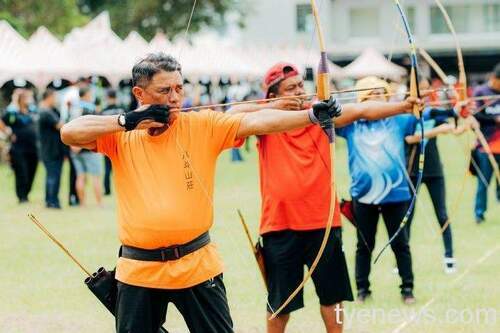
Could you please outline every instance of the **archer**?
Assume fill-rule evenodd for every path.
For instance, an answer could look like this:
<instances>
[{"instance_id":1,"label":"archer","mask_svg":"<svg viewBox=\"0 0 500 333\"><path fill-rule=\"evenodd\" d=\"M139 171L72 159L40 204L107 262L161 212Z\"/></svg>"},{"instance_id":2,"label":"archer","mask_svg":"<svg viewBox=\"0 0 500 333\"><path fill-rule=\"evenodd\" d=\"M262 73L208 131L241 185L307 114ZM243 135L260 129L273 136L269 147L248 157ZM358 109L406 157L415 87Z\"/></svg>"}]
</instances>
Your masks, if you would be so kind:
<instances>
[{"instance_id":1,"label":"archer","mask_svg":"<svg viewBox=\"0 0 500 333\"><path fill-rule=\"evenodd\" d=\"M260 232L263 242L263 252L268 290L268 318L287 298L302 280L305 266L310 266L321 244L328 218L331 192L330 185L331 180L328 138L318 126L312 126L274 134L258 135L260 182L262 201ZM332 231L325 251L312 277L321 306L320 310L327 332L338 332L342 330L342 319L336 316L344 301L352 301L353 299L345 257L342 247L342 230L339 205L337 201ZM409 97L406 101L391 103L375 101L342 105L342 114L335 118L335 128L341 128L347 126L360 119L375 120L411 111L417 100ZM278 63L268 70L263 79L266 98L273 98L287 96L301 96L305 94L303 77L295 65L288 63ZM310 102L298 97L294 99L280 100L262 104L247 105L234 107L227 113L236 114L240 113L251 114L270 107L290 111L282 113L295 113L310 107ZM283 310L276 319L267 321L267 332L272 333L284 332L291 313L304 307L302 290Z\"/></svg>"},{"instance_id":2,"label":"archer","mask_svg":"<svg viewBox=\"0 0 500 333\"><path fill-rule=\"evenodd\" d=\"M239 139L252 135L263 135L307 127L318 118L333 117L339 113L338 103L318 103L312 109L295 112L284 112L268 109L246 114L228 115L210 110L180 113L184 95L181 66L174 58L163 53L148 55L132 68L133 92L141 107L134 111L118 115L100 116L89 115L80 117L63 126L61 134L64 143L102 153L110 158L115 175L118 206L118 231L122 247L116 270L118 289L116 312L116 328L118 333L156 333L164 322L168 305L171 301L178 308L191 332L217 333L234 332L222 276L222 262L208 233L213 223L213 203L214 175L217 157L223 150L234 147Z\"/></svg>"}]
</instances>

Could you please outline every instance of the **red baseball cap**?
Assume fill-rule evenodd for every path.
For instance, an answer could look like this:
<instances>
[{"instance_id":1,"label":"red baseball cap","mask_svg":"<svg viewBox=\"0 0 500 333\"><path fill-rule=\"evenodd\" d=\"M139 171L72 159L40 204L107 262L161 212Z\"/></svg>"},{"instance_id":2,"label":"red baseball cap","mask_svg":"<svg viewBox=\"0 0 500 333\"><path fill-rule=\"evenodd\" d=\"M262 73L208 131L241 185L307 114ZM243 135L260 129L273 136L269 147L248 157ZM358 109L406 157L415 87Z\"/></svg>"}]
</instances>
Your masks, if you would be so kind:
<instances>
[{"instance_id":1,"label":"red baseball cap","mask_svg":"<svg viewBox=\"0 0 500 333\"><path fill-rule=\"evenodd\" d=\"M299 75L299 71L295 65L290 63L284 62L279 62L270 68L266 73L264 77L264 92L268 98L268 91L270 87L286 79L294 76Z\"/></svg>"}]
</instances>

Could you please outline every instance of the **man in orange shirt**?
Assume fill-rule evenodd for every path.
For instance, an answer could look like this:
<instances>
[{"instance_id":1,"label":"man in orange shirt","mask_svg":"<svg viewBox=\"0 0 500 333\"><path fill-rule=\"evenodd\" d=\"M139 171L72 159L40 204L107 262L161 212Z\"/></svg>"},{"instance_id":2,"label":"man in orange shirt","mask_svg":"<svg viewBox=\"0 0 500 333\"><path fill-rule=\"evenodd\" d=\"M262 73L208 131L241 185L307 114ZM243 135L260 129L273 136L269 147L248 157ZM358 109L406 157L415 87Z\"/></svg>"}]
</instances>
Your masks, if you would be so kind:
<instances>
[{"instance_id":1,"label":"man in orange shirt","mask_svg":"<svg viewBox=\"0 0 500 333\"><path fill-rule=\"evenodd\" d=\"M309 126L285 132L259 136L257 145L259 154L260 182L262 205L260 231L263 241L263 253L267 276L268 294L268 317L283 303L303 279L305 265L310 266L316 257L325 232L328 217L331 191L330 182L331 161L329 155L329 142L327 137L318 126ZM312 277L321 306L320 310L327 332L342 332L342 301L352 301L353 299L342 242L340 210L338 202L336 203L333 227L328 244ZM342 105L342 115L335 119L335 126L340 128L360 119L374 120L410 112L417 100L409 97L406 101L397 103L369 102ZM303 79L295 65L288 63L278 63L266 72L264 79L266 98L289 96L300 96L305 94ZM302 98L272 101L267 104L242 105L227 111L231 114L246 113L246 114L270 107L300 111L310 106ZM304 307L302 290L276 319L267 322L268 333L284 333L291 312Z\"/></svg>"},{"instance_id":2,"label":"man in orange shirt","mask_svg":"<svg viewBox=\"0 0 500 333\"><path fill-rule=\"evenodd\" d=\"M222 262L208 235L213 219L212 201L216 160L224 149L234 147L237 141L250 135L262 135L305 127L319 118L334 117L340 110L336 102L318 103L310 110L298 112L283 112L269 109L249 114L231 115L210 111L179 113L184 98L181 66L173 57L160 53L150 55L137 63L132 70L133 93L142 107L135 111L124 114L105 116L82 116L65 125L60 132L65 144L97 151L109 157L115 174L118 206L118 230L122 247L116 270L118 285L116 316L116 328L119 333L156 333L165 320L168 303L174 303L183 316L191 332L216 333L233 332L233 327L222 279Z\"/></svg>"}]
</instances>

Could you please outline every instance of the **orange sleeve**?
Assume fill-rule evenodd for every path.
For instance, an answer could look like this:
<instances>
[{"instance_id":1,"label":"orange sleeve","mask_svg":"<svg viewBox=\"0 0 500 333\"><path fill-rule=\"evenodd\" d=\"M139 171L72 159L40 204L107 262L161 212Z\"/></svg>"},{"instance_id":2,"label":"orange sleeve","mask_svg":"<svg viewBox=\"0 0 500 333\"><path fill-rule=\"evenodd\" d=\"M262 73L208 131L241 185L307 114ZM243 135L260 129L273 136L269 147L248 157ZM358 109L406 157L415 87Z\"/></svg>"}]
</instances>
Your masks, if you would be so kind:
<instances>
[{"instance_id":1,"label":"orange sleeve","mask_svg":"<svg viewBox=\"0 0 500 333\"><path fill-rule=\"evenodd\" d=\"M112 159L117 155L117 137L120 133L112 133L100 137L96 140L97 148L96 146L96 151L105 155Z\"/></svg>"},{"instance_id":2,"label":"orange sleeve","mask_svg":"<svg viewBox=\"0 0 500 333\"><path fill-rule=\"evenodd\" d=\"M219 153L225 149L242 146L244 140L236 138L242 118L244 117L244 114L229 115L218 111L207 111L210 133L211 138L214 142L216 148L216 152Z\"/></svg>"}]
</instances>

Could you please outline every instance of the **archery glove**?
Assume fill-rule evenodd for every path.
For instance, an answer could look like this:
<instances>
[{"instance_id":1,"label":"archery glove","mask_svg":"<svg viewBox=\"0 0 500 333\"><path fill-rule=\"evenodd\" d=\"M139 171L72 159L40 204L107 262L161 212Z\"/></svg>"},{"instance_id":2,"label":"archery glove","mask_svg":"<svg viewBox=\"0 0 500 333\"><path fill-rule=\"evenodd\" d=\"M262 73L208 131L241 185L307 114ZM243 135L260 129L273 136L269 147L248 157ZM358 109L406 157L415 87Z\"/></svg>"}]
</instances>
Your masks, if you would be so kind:
<instances>
[{"instance_id":1,"label":"archery glove","mask_svg":"<svg viewBox=\"0 0 500 333\"><path fill-rule=\"evenodd\" d=\"M146 120L152 120L156 122L167 124L169 121L169 107L165 105L154 104L149 106L145 109L141 111L134 111L125 113L125 126L126 131L130 131L135 129L141 121Z\"/></svg>"},{"instance_id":2,"label":"archery glove","mask_svg":"<svg viewBox=\"0 0 500 333\"><path fill-rule=\"evenodd\" d=\"M309 117L312 123L319 124L323 128L332 128L332 119L340 116L342 112L342 106L337 100L330 96L330 99L326 101L322 101L314 104L312 108L309 112Z\"/></svg>"}]
</instances>

